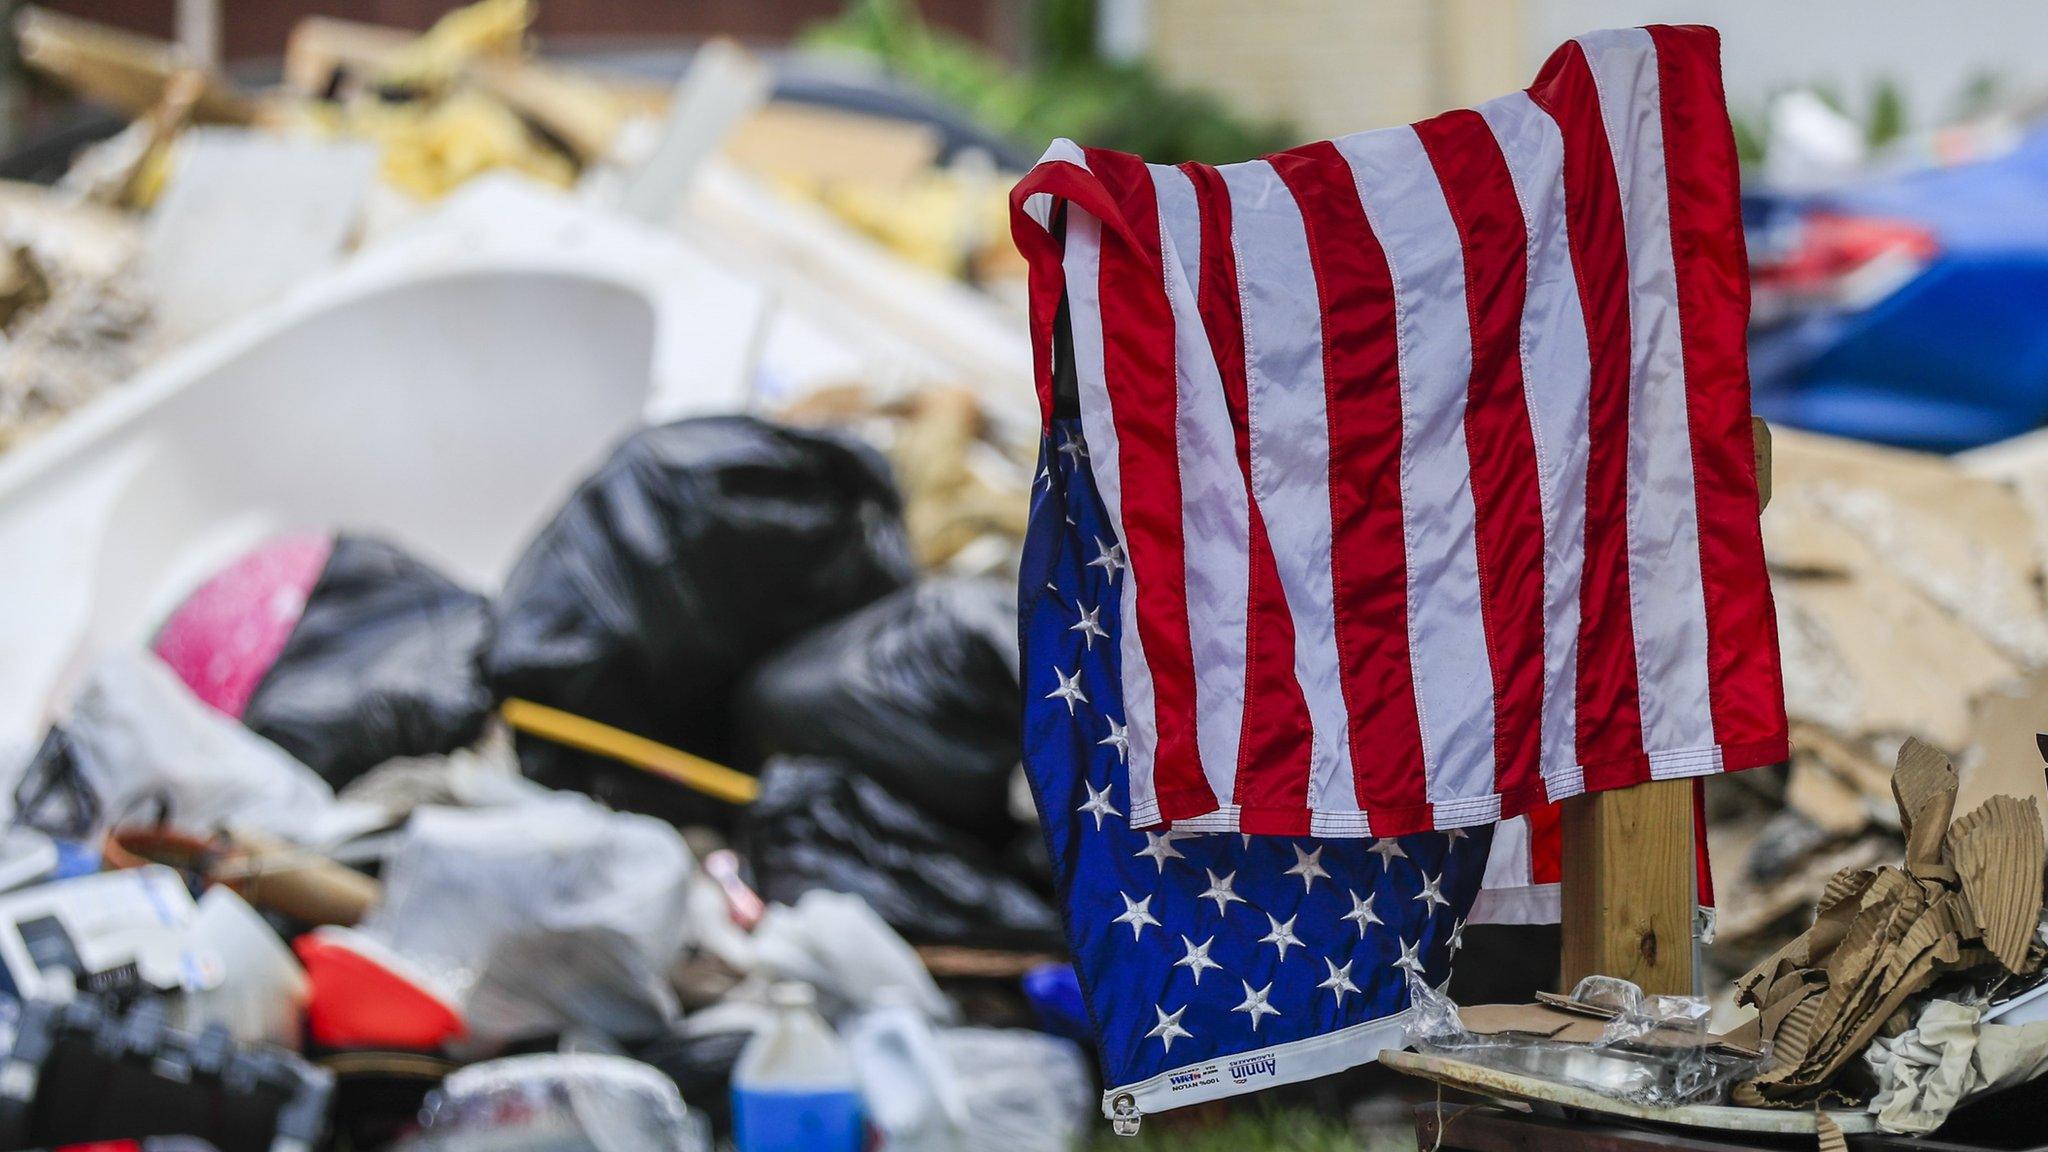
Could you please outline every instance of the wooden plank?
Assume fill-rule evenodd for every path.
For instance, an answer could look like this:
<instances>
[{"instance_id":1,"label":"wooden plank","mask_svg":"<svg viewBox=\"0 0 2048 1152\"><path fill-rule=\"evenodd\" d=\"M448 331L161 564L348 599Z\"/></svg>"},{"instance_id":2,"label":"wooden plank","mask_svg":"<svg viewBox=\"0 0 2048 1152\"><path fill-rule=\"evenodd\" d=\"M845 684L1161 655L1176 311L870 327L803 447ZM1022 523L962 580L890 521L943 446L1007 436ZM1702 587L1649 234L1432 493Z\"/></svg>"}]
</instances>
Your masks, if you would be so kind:
<instances>
[{"instance_id":1,"label":"wooden plank","mask_svg":"<svg viewBox=\"0 0 2048 1152\"><path fill-rule=\"evenodd\" d=\"M1691 780L1653 781L1632 787L1576 797L1563 803L1562 840L1568 847L1563 856L1561 989L1568 991L1584 976L1598 974L1630 979L1648 993L1691 995L1693 988L1694 855Z\"/></svg>"}]
</instances>

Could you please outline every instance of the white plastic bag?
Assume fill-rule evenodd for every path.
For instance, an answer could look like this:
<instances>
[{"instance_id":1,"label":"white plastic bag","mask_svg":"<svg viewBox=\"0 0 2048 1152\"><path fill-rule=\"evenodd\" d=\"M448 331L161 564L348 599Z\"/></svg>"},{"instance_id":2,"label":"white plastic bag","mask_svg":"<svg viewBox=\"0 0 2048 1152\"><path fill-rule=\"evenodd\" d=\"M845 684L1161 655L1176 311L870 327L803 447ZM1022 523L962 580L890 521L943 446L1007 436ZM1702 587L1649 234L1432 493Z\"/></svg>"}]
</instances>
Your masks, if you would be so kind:
<instances>
[{"instance_id":1,"label":"white plastic bag","mask_svg":"<svg viewBox=\"0 0 2048 1152\"><path fill-rule=\"evenodd\" d=\"M327 844L383 823L381 813L337 802L330 787L309 767L196 698L169 668L148 652L123 650L101 659L75 700L65 723L80 773L99 804L98 836L125 823L156 819L160 811L172 827L203 837L224 828L248 827L305 844Z\"/></svg>"},{"instance_id":2,"label":"white plastic bag","mask_svg":"<svg viewBox=\"0 0 2048 1152\"><path fill-rule=\"evenodd\" d=\"M385 897L360 930L422 969L464 1010L473 1035L485 1041L515 1039L583 1025L621 1039L656 1034L675 1022L678 1008L665 976L686 944L685 892L695 862L676 830L653 818L610 811L574 794L561 793L530 804L487 810L424 808L415 813L384 871Z\"/></svg>"},{"instance_id":3,"label":"white plastic bag","mask_svg":"<svg viewBox=\"0 0 2048 1152\"><path fill-rule=\"evenodd\" d=\"M422 1114L422 1129L399 1146L405 1152L513 1152L542 1148L555 1152L709 1152L711 1142L703 1124L688 1115L674 1083L655 1069L626 1058L593 1054L537 1054L494 1060L457 1070L430 1096Z\"/></svg>"},{"instance_id":4,"label":"white plastic bag","mask_svg":"<svg viewBox=\"0 0 2048 1152\"><path fill-rule=\"evenodd\" d=\"M932 1020L945 1021L953 1017L951 1006L911 947L858 896L819 889L805 893L794 906L771 905L753 935L755 974L775 980L798 980L818 990L822 1010L831 1018L893 1001L911 1004Z\"/></svg>"},{"instance_id":5,"label":"white plastic bag","mask_svg":"<svg viewBox=\"0 0 2048 1152\"><path fill-rule=\"evenodd\" d=\"M939 1045L954 1073L966 1119L960 1152L1068 1152L1085 1144L1100 1101L1082 1051L1071 1041L1028 1030L960 1028L939 1031Z\"/></svg>"},{"instance_id":6,"label":"white plastic bag","mask_svg":"<svg viewBox=\"0 0 2048 1152\"><path fill-rule=\"evenodd\" d=\"M1068 1152L1084 1144L1098 1100L1082 1051L1069 1041L1031 1031L970 1028L934 1029L914 1009L891 1005L863 1014L847 1026L847 1043L853 1051L870 1120L883 1137L882 1152Z\"/></svg>"}]
</instances>

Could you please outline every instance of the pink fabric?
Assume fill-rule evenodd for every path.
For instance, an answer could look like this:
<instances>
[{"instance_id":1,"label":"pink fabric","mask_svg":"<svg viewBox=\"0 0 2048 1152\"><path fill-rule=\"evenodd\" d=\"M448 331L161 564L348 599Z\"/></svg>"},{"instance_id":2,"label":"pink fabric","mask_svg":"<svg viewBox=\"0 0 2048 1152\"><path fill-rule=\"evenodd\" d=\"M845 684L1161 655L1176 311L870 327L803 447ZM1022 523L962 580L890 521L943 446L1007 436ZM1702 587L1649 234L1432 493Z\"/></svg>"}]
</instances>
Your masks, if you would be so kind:
<instances>
[{"instance_id":1,"label":"pink fabric","mask_svg":"<svg viewBox=\"0 0 2048 1152\"><path fill-rule=\"evenodd\" d=\"M258 684L282 652L333 549L332 536L305 532L279 537L255 549L210 578L173 611L155 636L154 651L202 701L239 720Z\"/></svg>"}]
</instances>

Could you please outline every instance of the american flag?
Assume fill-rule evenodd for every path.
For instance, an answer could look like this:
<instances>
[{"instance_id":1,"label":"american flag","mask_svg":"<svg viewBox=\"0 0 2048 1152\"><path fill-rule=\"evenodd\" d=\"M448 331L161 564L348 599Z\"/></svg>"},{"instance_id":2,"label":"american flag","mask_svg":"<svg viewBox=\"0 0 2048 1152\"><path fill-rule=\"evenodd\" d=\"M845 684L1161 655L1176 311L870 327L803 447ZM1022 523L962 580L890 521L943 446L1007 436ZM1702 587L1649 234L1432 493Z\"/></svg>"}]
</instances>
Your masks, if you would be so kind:
<instances>
[{"instance_id":1,"label":"american flag","mask_svg":"<svg viewBox=\"0 0 2048 1152\"><path fill-rule=\"evenodd\" d=\"M1321 142L1244 164L1164 166L1059 140L1015 191L1017 241L1030 260L1041 391L1051 413L1053 318L1067 316L1080 427L1054 450L1086 464L1110 518L1102 541L1129 570L1116 636L1134 826L1332 837L1383 835L1493 823L1585 791L1757 766L1785 758L1787 730L1773 614L1758 528L1744 343L1748 298L1734 150L1710 28L1656 27L1589 34L1560 48L1529 90L1416 124Z\"/></svg>"},{"instance_id":2,"label":"american flag","mask_svg":"<svg viewBox=\"0 0 2048 1152\"><path fill-rule=\"evenodd\" d=\"M1279 837L1135 829L1130 825L1129 734L1116 648L1129 574L1083 454L1059 449L1079 441L1079 421L1055 419L1044 448L1023 563L1025 604L1021 627L1026 713L1026 758L1062 901L1068 939L1096 1035L1105 1082L1104 1114L1130 1117L1341 1071L1401 1043L1412 978L1443 984L1484 870L1492 829L1481 827L1376 840Z\"/></svg>"},{"instance_id":3,"label":"american flag","mask_svg":"<svg viewBox=\"0 0 2048 1152\"><path fill-rule=\"evenodd\" d=\"M1059 140L1015 191L1014 233L1031 266L1031 312L1047 438L1022 578L1027 753L1111 1087L1151 1109L1359 1063L1396 1036L1409 976L1439 979L1478 886L1492 823L1514 850L1491 863L1497 919L1543 919L1558 861L1553 802L1581 792L1758 766L1786 757L1787 731L1774 621L1758 526L1744 344L1748 298L1734 150L1712 29L1655 27L1590 34L1560 47L1528 90L1416 124L1321 142L1244 164L1164 166ZM1248 908L1213 895L1227 875ZM1269 1076L1224 1059L1273 1058ZM1192 951L1213 937L1209 978ZM1378 920L1345 919L1365 900Z\"/></svg>"}]
</instances>

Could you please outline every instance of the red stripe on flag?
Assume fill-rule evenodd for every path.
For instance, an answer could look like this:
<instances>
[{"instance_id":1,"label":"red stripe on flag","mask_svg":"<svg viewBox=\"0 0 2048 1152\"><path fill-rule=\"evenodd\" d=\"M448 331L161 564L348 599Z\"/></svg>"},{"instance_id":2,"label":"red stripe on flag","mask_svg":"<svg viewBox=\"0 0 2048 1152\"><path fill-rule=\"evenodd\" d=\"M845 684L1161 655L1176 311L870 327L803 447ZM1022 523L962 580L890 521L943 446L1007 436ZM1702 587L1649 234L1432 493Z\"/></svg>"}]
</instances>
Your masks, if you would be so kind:
<instances>
[{"instance_id":1,"label":"red stripe on flag","mask_svg":"<svg viewBox=\"0 0 2048 1152\"><path fill-rule=\"evenodd\" d=\"M1121 473L1122 515L1131 578L1136 580L1137 627L1154 684L1157 733L1152 776L1163 822L1214 812L1218 805L1202 770L1196 738L1193 660L1185 588L1186 571L1178 458L1177 395L1172 316L1163 281L1157 210L1153 187L1142 160L1120 153L1087 148L1087 163L1114 201L1123 226L1118 243L1105 228L1100 267L1105 375L1109 378Z\"/></svg>"},{"instance_id":2,"label":"red stripe on flag","mask_svg":"<svg viewBox=\"0 0 2048 1152\"><path fill-rule=\"evenodd\" d=\"M1588 790L1635 784L1649 778L1641 725L1627 551L1627 468L1630 359L1629 279L1618 183L1593 77L1580 45L1571 41L1550 56L1528 95L1558 123L1564 147L1564 179L1570 247L1587 328L1590 367L1586 512L1577 685L1578 753Z\"/></svg>"},{"instance_id":3,"label":"red stripe on flag","mask_svg":"<svg viewBox=\"0 0 2048 1152\"><path fill-rule=\"evenodd\" d=\"M1197 293L1199 310L1219 372L1234 433L1238 463L1245 478L1250 527L1248 583L1246 697L1234 789L1242 832L1302 836L1309 831L1310 716L1293 668L1295 637L1261 511L1251 494L1248 399L1239 291L1228 193L1220 174L1207 165L1191 163L1180 166L1195 188L1201 221L1201 263Z\"/></svg>"},{"instance_id":4,"label":"red stripe on flag","mask_svg":"<svg viewBox=\"0 0 2048 1152\"><path fill-rule=\"evenodd\" d=\"M1692 792L1693 836L1695 841L1696 903L1702 907L1713 908L1715 903L1708 838L1705 791L1707 777L1694 776Z\"/></svg>"},{"instance_id":5,"label":"red stripe on flag","mask_svg":"<svg viewBox=\"0 0 2048 1152\"><path fill-rule=\"evenodd\" d=\"M1407 630L1407 568L1400 483L1400 458L1403 430L1393 282L1387 259L1365 216L1351 168L1332 143L1321 142L1268 158L1300 207L1321 310L1324 388L1330 450L1331 555L1335 624L1356 799L1376 836L1402 835L1432 828Z\"/></svg>"},{"instance_id":6,"label":"red stripe on flag","mask_svg":"<svg viewBox=\"0 0 2048 1152\"><path fill-rule=\"evenodd\" d=\"M1543 524L1537 460L1522 376L1521 325L1527 285L1526 230L1512 176L1492 131L1477 112L1462 109L1414 125L1434 169L1462 243L1473 358L1464 419L1474 504L1481 606L1494 689L1495 776L1504 816L1512 816L1547 801L1539 765L1543 656Z\"/></svg>"},{"instance_id":7,"label":"red stripe on flag","mask_svg":"<svg viewBox=\"0 0 2048 1152\"><path fill-rule=\"evenodd\" d=\"M1706 615L1710 695L1715 740L1723 746L1728 771L1785 759L1787 724L1779 663L1753 658L1754 653L1777 651L1775 616L1764 566L1751 429L1745 340L1750 304L1734 142L1720 79L1718 34L1708 27L1649 27L1656 48L1665 140L1685 143L1665 150L1673 247Z\"/></svg>"},{"instance_id":8,"label":"red stripe on flag","mask_svg":"<svg viewBox=\"0 0 2048 1152\"><path fill-rule=\"evenodd\" d=\"M1553 803L1532 808L1527 814L1529 831L1528 846L1530 861L1531 884L1561 884L1562 865L1561 804Z\"/></svg>"},{"instance_id":9,"label":"red stripe on flag","mask_svg":"<svg viewBox=\"0 0 2048 1152\"><path fill-rule=\"evenodd\" d=\"M1129 232L1093 175L1077 165L1061 160L1041 162L1014 187L1010 195L1012 239L1027 262L1030 329L1034 361L1034 382L1041 404L1042 428L1049 428L1053 406L1053 330L1058 304L1066 292L1061 241L1030 215L1026 205L1033 196L1044 195L1070 201L1104 222L1105 232L1127 237Z\"/></svg>"}]
</instances>

